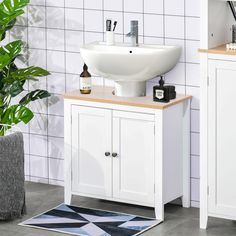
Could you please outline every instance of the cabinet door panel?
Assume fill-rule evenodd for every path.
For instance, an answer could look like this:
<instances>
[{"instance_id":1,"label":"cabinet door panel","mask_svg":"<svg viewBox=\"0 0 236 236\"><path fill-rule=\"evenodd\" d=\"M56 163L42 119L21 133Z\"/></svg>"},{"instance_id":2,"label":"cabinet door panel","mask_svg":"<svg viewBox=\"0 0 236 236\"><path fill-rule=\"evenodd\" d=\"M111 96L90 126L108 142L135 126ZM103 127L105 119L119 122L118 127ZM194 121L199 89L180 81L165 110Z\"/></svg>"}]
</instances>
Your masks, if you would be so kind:
<instances>
[{"instance_id":1,"label":"cabinet door panel","mask_svg":"<svg viewBox=\"0 0 236 236\"><path fill-rule=\"evenodd\" d=\"M210 81L209 82L209 118L208 122L209 128L209 189L209 211L212 213L224 215L230 217L236 217L236 137L235 139L236 131L236 112L235 99L236 77L236 63L232 62L216 61L212 60L209 64Z\"/></svg>"},{"instance_id":2,"label":"cabinet door panel","mask_svg":"<svg viewBox=\"0 0 236 236\"><path fill-rule=\"evenodd\" d=\"M111 152L111 112L110 110L77 106L73 106L72 109L72 191L78 192L80 193L100 196L111 197L111 178L112 180L111 172L112 162L111 157L106 157L104 152Z\"/></svg>"},{"instance_id":3,"label":"cabinet door panel","mask_svg":"<svg viewBox=\"0 0 236 236\"><path fill-rule=\"evenodd\" d=\"M154 203L154 121L153 123L154 116L124 112L114 112L113 119L113 152L119 153L117 158L113 158L113 194L114 198L136 202L145 203L150 205Z\"/></svg>"}]
</instances>

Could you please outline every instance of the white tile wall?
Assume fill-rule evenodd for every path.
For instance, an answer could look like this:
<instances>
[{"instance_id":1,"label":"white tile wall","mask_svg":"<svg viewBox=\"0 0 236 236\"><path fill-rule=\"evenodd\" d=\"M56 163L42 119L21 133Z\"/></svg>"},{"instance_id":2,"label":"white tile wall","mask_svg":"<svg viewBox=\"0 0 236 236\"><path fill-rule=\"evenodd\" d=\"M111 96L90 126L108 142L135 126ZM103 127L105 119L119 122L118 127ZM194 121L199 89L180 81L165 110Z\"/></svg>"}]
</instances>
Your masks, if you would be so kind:
<instances>
[{"instance_id":1,"label":"white tile wall","mask_svg":"<svg viewBox=\"0 0 236 236\"><path fill-rule=\"evenodd\" d=\"M84 0L84 8L91 9L97 9L101 10L103 5L103 0L95 0L97 1L91 0Z\"/></svg>"},{"instance_id":2,"label":"white tile wall","mask_svg":"<svg viewBox=\"0 0 236 236\"><path fill-rule=\"evenodd\" d=\"M163 15L164 11L163 12L164 6L164 1L162 0L145 0L144 5L144 13L160 14Z\"/></svg>"},{"instance_id":3,"label":"white tile wall","mask_svg":"<svg viewBox=\"0 0 236 236\"><path fill-rule=\"evenodd\" d=\"M166 17L165 15L165 37L168 38L184 39L185 37L185 18L182 16L171 16L167 15Z\"/></svg>"},{"instance_id":4,"label":"white tile wall","mask_svg":"<svg viewBox=\"0 0 236 236\"><path fill-rule=\"evenodd\" d=\"M25 173L28 180L46 183L63 185L63 161L64 157L63 142L63 101L61 93L79 88L79 74L82 68L82 62L79 51L80 45L94 41L100 41L104 40L105 19L110 18L118 21L116 40L128 42L131 40L124 35L130 31L130 20L139 20L139 42L172 45L180 45L182 49L181 59L177 66L170 72L166 74L166 82L175 85L178 93L184 93L193 95L191 107L191 196L193 206L199 206L199 96L200 92L199 83L199 56L197 50L199 48L200 2L196 0L80 0L32 0L26 15L18 20L18 25L10 34L10 38L21 38L28 43L29 59L27 64L41 66L46 68L53 74L47 78L40 81L40 86L47 89L52 93L52 97L46 101L33 104L32 108L36 113L35 117L29 126L20 126L24 132L26 157L25 164ZM101 85L111 85L111 82L99 77L93 77L93 83ZM159 80L155 78L147 83L147 94L151 94L153 85ZM30 83L29 90L38 86L34 83Z\"/></svg>"},{"instance_id":5,"label":"white tile wall","mask_svg":"<svg viewBox=\"0 0 236 236\"><path fill-rule=\"evenodd\" d=\"M72 8L83 8L83 1L73 0L67 0L64 2L65 6L65 7Z\"/></svg>"},{"instance_id":6,"label":"white tile wall","mask_svg":"<svg viewBox=\"0 0 236 236\"><path fill-rule=\"evenodd\" d=\"M84 37L84 33L81 31L66 30L65 34L66 46L65 44L66 48L66 51L73 52L80 52L80 47L83 43Z\"/></svg>"},{"instance_id":7,"label":"white tile wall","mask_svg":"<svg viewBox=\"0 0 236 236\"><path fill-rule=\"evenodd\" d=\"M111 11L109 10L122 11L123 9L123 0L104 0L104 10Z\"/></svg>"},{"instance_id":8,"label":"white tile wall","mask_svg":"<svg viewBox=\"0 0 236 236\"><path fill-rule=\"evenodd\" d=\"M65 9L65 29L72 30L83 30L83 10L79 9Z\"/></svg>"},{"instance_id":9,"label":"white tile wall","mask_svg":"<svg viewBox=\"0 0 236 236\"><path fill-rule=\"evenodd\" d=\"M163 28L163 24L164 20L162 15L157 15L145 14L144 17L144 35L146 36L161 37L161 39L164 35L162 34L164 33ZM149 22L155 22L156 26L155 26Z\"/></svg>"},{"instance_id":10,"label":"white tile wall","mask_svg":"<svg viewBox=\"0 0 236 236\"><path fill-rule=\"evenodd\" d=\"M131 0L125 0L124 3L124 11L129 12L142 12L143 10L143 0L135 0L137 1Z\"/></svg>"},{"instance_id":11,"label":"white tile wall","mask_svg":"<svg viewBox=\"0 0 236 236\"><path fill-rule=\"evenodd\" d=\"M183 16L184 14L184 10L185 0L174 0L176 1L170 0L165 0L165 9L164 13L167 15L179 15Z\"/></svg>"},{"instance_id":12,"label":"white tile wall","mask_svg":"<svg viewBox=\"0 0 236 236\"><path fill-rule=\"evenodd\" d=\"M28 37L29 43L29 47L32 48L38 49L45 48L46 48L46 43L45 39L46 35L46 31L45 28L40 28L34 27L36 28L29 28L28 31L29 39ZM24 40L26 39L21 39Z\"/></svg>"},{"instance_id":13,"label":"white tile wall","mask_svg":"<svg viewBox=\"0 0 236 236\"><path fill-rule=\"evenodd\" d=\"M47 136L43 136L39 135L30 134L30 153L31 155L44 156L44 157L47 156Z\"/></svg>"},{"instance_id":14,"label":"white tile wall","mask_svg":"<svg viewBox=\"0 0 236 236\"><path fill-rule=\"evenodd\" d=\"M46 40L47 45L47 49L50 50L59 50L64 51L65 49L65 31L60 29L47 29L47 42Z\"/></svg>"},{"instance_id":15,"label":"white tile wall","mask_svg":"<svg viewBox=\"0 0 236 236\"><path fill-rule=\"evenodd\" d=\"M102 11L94 10L84 10L84 30L87 31L102 32L103 30L103 13Z\"/></svg>"}]
</instances>

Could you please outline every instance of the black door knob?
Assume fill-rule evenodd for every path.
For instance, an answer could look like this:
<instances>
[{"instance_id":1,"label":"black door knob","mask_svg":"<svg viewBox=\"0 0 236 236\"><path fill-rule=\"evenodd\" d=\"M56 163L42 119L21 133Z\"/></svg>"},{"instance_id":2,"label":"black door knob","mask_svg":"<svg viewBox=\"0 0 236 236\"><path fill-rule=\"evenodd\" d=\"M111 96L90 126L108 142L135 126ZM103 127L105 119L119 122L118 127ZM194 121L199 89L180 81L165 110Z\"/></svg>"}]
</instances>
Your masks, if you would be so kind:
<instances>
[{"instance_id":1,"label":"black door knob","mask_svg":"<svg viewBox=\"0 0 236 236\"><path fill-rule=\"evenodd\" d=\"M108 156L106 157L110 156L110 152L105 152L105 156Z\"/></svg>"},{"instance_id":2,"label":"black door knob","mask_svg":"<svg viewBox=\"0 0 236 236\"><path fill-rule=\"evenodd\" d=\"M117 157L119 155L116 153L112 153L112 157Z\"/></svg>"}]
</instances>

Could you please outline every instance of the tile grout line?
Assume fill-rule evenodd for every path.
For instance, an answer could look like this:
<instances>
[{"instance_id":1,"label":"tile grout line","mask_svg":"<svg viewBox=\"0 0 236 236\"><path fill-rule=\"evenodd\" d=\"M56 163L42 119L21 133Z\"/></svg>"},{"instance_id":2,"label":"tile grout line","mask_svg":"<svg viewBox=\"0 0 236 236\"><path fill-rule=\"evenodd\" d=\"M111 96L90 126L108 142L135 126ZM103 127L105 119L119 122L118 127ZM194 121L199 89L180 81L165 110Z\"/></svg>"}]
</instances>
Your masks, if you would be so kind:
<instances>
[{"instance_id":1,"label":"tile grout line","mask_svg":"<svg viewBox=\"0 0 236 236\"><path fill-rule=\"evenodd\" d=\"M66 29L66 31L76 32L80 32L95 33L100 34L105 33L102 31L98 31L92 30L94 31L85 30L87 31L83 30L71 29ZM184 41L184 40L192 42L200 42L200 39L181 38L165 37L166 38L164 39L180 40ZM140 36L142 36L152 38L160 38L158 39L165 38L159 36L149 35L145 36L144 34L140 34ZM41 29L45 29L44 27L40 26L28 26L28 28ZM59 28L48 27L47 29L50 30L63 30L65 29ZM49 50L55 51L59 51L61 50L54 49L50 49ZM43 48L36 48L34 49L45 50L44 48ZM15 27L25 27L23 26L19 25ZM117 33L118 35L122 35L121 33ZM67 51L70 52L74 52L72 51ZM78 53L80 52L76 52L74 53Z\"/></svg>"},{"instance_id":2,"label":"tile grout line","mask_svg":"<svg viewBox=\"0 0 236 236\"><path fill-rule=\"evenodd\" d=\"M185 81L185 95L187 92L187 87L186 89L187 82L186 75L187 77L186 70L186 54L187 56L186 51L187 47L186 42L186 16L185 18L186 12L186 0L184 0L184 61L185 61L184 65L185 71L184 75L185 79L184 77ZM191 120L190 121L191 123Z\"/></svg>"},{"instance_id":3,"label":"tile grout line","mask_svg":"<svg viewBox=\"0 0 236 236\"><path fill-rule=\"evenodd\" d=\"M48 55L48 49L47 45L48 47L47 39L48 41L47 28L47 9L46 0L45 1L45 38L46 54L46 59L45 57L46 63L46 70L48 67L48 59L47 61ZM46 151L48 155L48 143L49 139L48 138L49 122L48 109L49 100L47 97L46 101L47 111L46 118L47 116L46 123L47 121L46 142ZM49 182L49 160L47 155L47 168L48 184ZM48 90L48 83L47 79L48 79L46 76L46 87Z\"/></svg>"},{"instance_id":4,"label":"tile grout line","mask_svg":"<svg viewBox=\"0 0 236 236\"><path fill-rule=\"evenodd\" d=\"M102 0L102 14L103 28L103 41L105 41L105 33L106 35L105 30L105 19L104 4L104 0ZM105 79L106 78L102 77L103 83L103 88L105 85Z\"/></svg>"},{"instance_id":5,"label":"tile grout line","mask_svg":"<svg viewBox=\"0 0 236 236\"><path fill-rule=\"evenodd\" d=\"M29 58L29 26L28 28L29 22L28 23L29 19L29 6L27 6L27 15L26 13L27 17L27 66L29 66L29 60L28 62ZM27 128L28 130L28 137L29 141L28 142L28 148L30 153L30 126L29 123ZM29 155L28 161L29 161L28 165L29 171L29 176L31 172L31 162L30 157ZM27 88L29 91L29 82L27 82Z\"/></svg>"},{"instance_id":6,"label":"tile grout line","mask_svg":"<svg viewBox=\"0 0 236 236\"><path fill-rule=\"evenodd\" d=\"M166 25L165 18L165 0L163 0L163 43L165 46L166 42L166 36L165 23Z\"/></svg>"},{"instance_id":7,"label":"tile grout line","mask_svg":"<svg viewBox=\"0 0 236 236\"><path fill-rule=\"evenodd\" d=\"M184 66L185 86L185 96L187 93L187 77L186 68L187 70L186 61L186 46L187 48L186 39L186 0L184 0L184 55L185 53L184 58L184 62L185 60ZM192 151L191 149L192 137L191 139L192 135L191 130L190 131L190 137L189 135L190 141L190 154L189 152L190 158L189 156L190 160L189 162L190 166L189 168L190 180L190 202L192 199L192 189L191 178L192 174L191 163L192 165L191 154L192 154L191 151ZM190 110L190 127L192 127L192 114Z\"/></svg>"},{"instance_id":8,"label":"tile grout line","mask_svg":"<svg viewBox=\"0 0 236 236\"><path fill-rule=\"evenodd\" d=\"M178 17L184 17L184 15L172 14L161 14L149 12L145 12L144 14L153 15L162 15ZM65 7L68 9L72 9L81 10L86 9L84 10L98 11L102 11L102 9L96 8L98 9L88 8L71 7ZM134 11L123 11L125 12L127 13L142 14L142 12ZM186 17L193 18L200 18L200 16L188 15L186 15ZM109 12L122 12L122 11L116 10L105 10L104 8L104 11ZM42 7L45 5L30 4L30 6L41 7ZM49 8L62 8L64 7L58 6L46 6Z\"/></svg>"},{"instance_id":9,"label":"tile grout line","mask_svg":"<svg viewBox=\"0 0 236 236\"><path fill-rule=\"evenodd\" d=\"M123 24L123 42L125 42L125 18L124 5L124 1L126 0L122 0L122 10Z\"/></svg>"},{"instance_id":10,"label":"tile grout line","mask_svg":"<svg viewBox=\"0 0 236 236\"><path fill-rule=\"evenodd\" d=\"M64 30L63 28L64 32L64 71L65 75L64 78L65 86L64 90L66 93L67 83L67 78L66 73L67 75L66 71L67 73L67 66L66 61L67 57L66 52L67 54L67 39L66 35L67 37L66 26L66 0L64 0Z\"/></svg>"},{"instance_id":11,"label":"tile grout line","mask_svg":"<svg viewBox=\"0 0 236 236\"><path fill-rule=\"evenodd\" d=\"M142 4L143 12L142 10L143 22L143 37L142 35L143 39L143 43L145 43L145 14L144 13L145 9L145 5L144 1L146 0L142 0Z\"/></svg>"}]
</instances>

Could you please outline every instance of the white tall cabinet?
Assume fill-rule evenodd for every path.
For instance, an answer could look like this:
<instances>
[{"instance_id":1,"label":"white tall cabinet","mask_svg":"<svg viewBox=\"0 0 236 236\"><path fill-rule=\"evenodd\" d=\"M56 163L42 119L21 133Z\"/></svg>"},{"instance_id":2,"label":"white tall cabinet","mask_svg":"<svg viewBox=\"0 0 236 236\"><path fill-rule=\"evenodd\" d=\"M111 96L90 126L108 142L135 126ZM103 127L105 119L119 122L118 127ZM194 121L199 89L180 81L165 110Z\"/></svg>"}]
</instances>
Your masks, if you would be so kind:
<instances>
[{"instance_id":1,"label":"white tall cabinet","mask_svg":"<svg viewBox=\"0 0 236 236\"><path fill-rule=\"evenodd\" d=\"M214 216L224 216L230 219L236 220L236 148L236 107L234 107L233 102L236 98L235 96L236 78L236 56L235 61L209 60L209 137L209 212Z\"/></svg>"},{"instance_id":2,"label":"white tall cabinet","mask_svg":"<svg viewBox=\"0 0 236 236\"><path fill-rule=\"evenodd\" d=\"M94 87L91 95L82 95L77 91L65 95L65 203L70 205L72 195L84 196L133 204L151 207L155 208L156 219L164 220L164 204L181 197L184 207L190 207L190 139L189 135L190 129L190 96L181 96L168 104L152 102L152 97L130 98L120 98L112 95L112 88Z\"/></svg>"},{"instance_id":3,"label":"white tall cabinet","mask_svg":"<svg viewBox=\"0 0 236 236\"><path fill-rule=\"evenodd\" d=\"M226 50L226 43L231 42L231 26L235 23L230 9L226 1L212 0L201 0L201 48L200 50L201 66L201 136L200 185L200 227L204 229L207 228L208 216L236 220L236 148L236 107L234 106L236 98L235 96L236 78L236 52Z\"/></svg>"},{"instance_id":4,"label":"white tall cabinet","mask_svg":"<svg viewBox=\"0 0 236 236\"><path fill-rule=\"evenodd\" d=\"M236 106L234 108L236 80L236 56L219 54L211 50L207 52L208 58L206 63L207 67L205 81L205 86L202 98L205 103L205 109L202 113L202 126L205 126L205 129L201 135L202 150L203 156L201 156L201 228L206 228L208 216L218 217L223 218L236 220L236 149L236 140L235 136L236 132Z\"/></svg>"}]
</instances>

